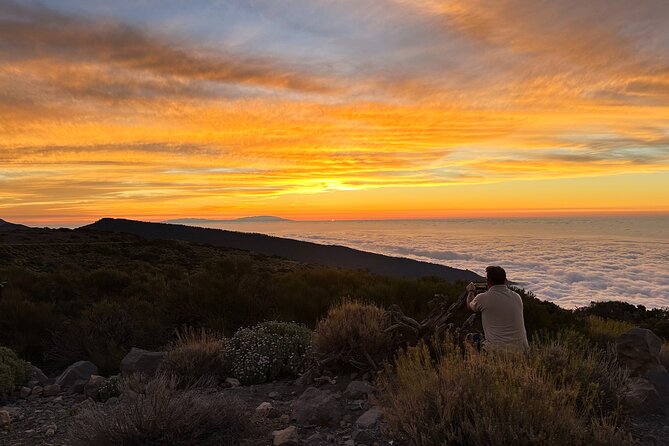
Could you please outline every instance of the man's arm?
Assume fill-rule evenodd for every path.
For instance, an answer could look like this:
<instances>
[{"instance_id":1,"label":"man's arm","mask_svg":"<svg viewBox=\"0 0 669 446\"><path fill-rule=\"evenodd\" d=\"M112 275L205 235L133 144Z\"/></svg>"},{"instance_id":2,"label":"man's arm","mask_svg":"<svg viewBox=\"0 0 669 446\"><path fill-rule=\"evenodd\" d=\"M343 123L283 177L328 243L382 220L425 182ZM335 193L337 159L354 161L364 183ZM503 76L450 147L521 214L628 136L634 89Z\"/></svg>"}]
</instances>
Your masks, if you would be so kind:
<instances>
[{"instance_id":1,"label":"man's arm","mask_svg":"<svg viewBox=\"0 0 669 446\"><path fill-rule=\"evenodd\" d=\"M474 283L469 283L471 284L468 284L466 289L468 293L466 300L467 307L472 311L475 312L477 311L473 308L472 308L471 304L476 295L475 290L476 292L476 287Z\"/></svg>"}]
</instances>

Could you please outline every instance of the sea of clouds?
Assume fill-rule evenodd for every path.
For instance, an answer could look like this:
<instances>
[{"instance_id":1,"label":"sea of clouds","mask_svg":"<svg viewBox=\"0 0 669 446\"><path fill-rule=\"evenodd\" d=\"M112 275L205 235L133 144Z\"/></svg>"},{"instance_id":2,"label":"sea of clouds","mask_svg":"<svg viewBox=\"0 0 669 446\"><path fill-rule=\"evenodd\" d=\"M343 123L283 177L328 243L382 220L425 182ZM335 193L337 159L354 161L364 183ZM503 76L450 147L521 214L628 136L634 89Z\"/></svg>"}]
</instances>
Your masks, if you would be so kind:
<instances>
[{"instance_id":1,"label":"sea of clouds","mask_svg":"<svg viewBox=\"0 0 669 446\"><path fill-rule=\"evenodd\" d=\"M602 217L595 219L566 220L562 219L411 221L382 222L376 221L354 222L296 222L263 224L252 228L238 224L225 229L258 232L327 244L336 244L389 255L407 257L474 271L484 276L487 265L501 265L506 269L510 280L535 293L538 298L551 301L568 308L587 305L592 301L611 300L622 300L651 307L669 307L669 218L607 219Z\"/></svg>"}]
</instances>

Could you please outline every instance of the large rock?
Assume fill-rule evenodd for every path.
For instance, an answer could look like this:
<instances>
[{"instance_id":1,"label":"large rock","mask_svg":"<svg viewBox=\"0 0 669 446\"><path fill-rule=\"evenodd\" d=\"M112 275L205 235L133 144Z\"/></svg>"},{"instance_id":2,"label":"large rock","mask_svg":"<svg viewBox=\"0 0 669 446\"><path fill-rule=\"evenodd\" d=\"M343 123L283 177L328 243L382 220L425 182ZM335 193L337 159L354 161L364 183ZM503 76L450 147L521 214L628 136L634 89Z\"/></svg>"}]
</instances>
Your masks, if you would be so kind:
<instances>
[{"instance_id":1,"label":"large rock","mask_svg":"<svg viewBox=\"0 0 669 446\"><path fill-rule=\"evenodd\" d=\"M37 367L33 365L31 365L31 376L29 381L37 381L38 384L44 386L47 382L48 384L49 379L43 372L42 370Z\"/></svg>"},{"instance_id":2,"label":"large rock","mask_svg":"<svg viewBox=\"0 0 669 446\"><path fill-rule=\"evenodd\" d=\"M56 378L55 383L63 388L71 386L78 380L88 380L92 374L98 374L98 368L91 361L78 361L67 368L60 376Z\"/></svg>"},{"instance_id":3,"label":"large rock","mask_svg":"<svg viewBox=\"0 0 669 446\"><path fill-rule=\"evenodd\" d=\"M629 369L631 376L642 376L650 371L667 371L660 363L660 352L662 345L662 340L650 330L641 328L632 328L627 332L620 336L616 340L616 345L618 360L621 365Z\"/></svg>"},{"instance_id":4,"label":"large rock","mask_svg":"<svg viewBox=\"0 0 669 446\"><path fill-rule=\"evenodd\" d=\"M124 376L129 376L134 374L138 374L149 377L154 376L158 368L167 356L167 352L159 352L149 351L137 348L132 348L128 354L123 359L120 366L121 374Z\"/></svg>"},{"instance_id":5,"label":"large rock","mask_svg":"<svg viewBox=\"0 0 669 446\"><path fill-rule=\"evenodd\" d=\"M272 432L273 446L294 446L298 445L298 432L296 426L290 426L284 429Z\"/></svg>"},{"instance_id":6,"label":"large rock","mask_svg":"<svg viewBox=\"0 0 669 446\"><path fill-rule=\"evenodd\" d=\"M0 427L3 427L7 426L11 423L12 419L12 418L8 411L4 410L0 410Z\"/></svg>"},{"instance_id":7,"label":"large rock","mask_svg":"<svg viewBox=\"0 0 669 446\"><path fill-rule=\"evenodd\" d=\"M50 385L46 385L43 389L43 393L41 394L45 397L58 396L61 392L61 386L57 384L54 384Z\"/></svg>"},{"instance_id":8,"label":"large rock","mask_svg":"<svg viewBox=\"0 0 669 446\"><path fill-rule=\"evenodd\" d=\"M344 396L348 399L353 400L359 400L365 398L374 393L376 389L369 383L365 381L351 381L344 392Z\"/></svg>"},{"instance_id":9,"label":"large rock","mask_svg":"<svg viewBox=\"0 0 669 446\"><path fill-rule=\"evenodd\" d=\"M356 426L363 429L368 429L373 427L379 422L382 417L382 412L378 408L374 407L368 410L358 418L356 422Z\"/></svg>"},{"instance_id":10,"label":"large rock","mask_svg":"<svg viewBox=\"0 0 669 446\"><path fill-rule=\"evenodd\" d=\"M662 399L659 393L653 384L649 380L642 378L634 378L631 381L628 389L624 396L625 407L629 412L637 414L650 413L658 409L662 406Z\"/></svg>"},{"instance_id":11,"label":"large rock","mask_svg":"<svg viewBox=\"0 0 669 446\"><path fill-rule=\"evenodd\" d=\"M292 418L296 420L299 425L312 425L338 427L343 415L343 410L339 401L338 396L330 392L318 389L314 387L309 387L303 393L298 400L293 403L293 411Z\"/></svg>"}]
</instances>

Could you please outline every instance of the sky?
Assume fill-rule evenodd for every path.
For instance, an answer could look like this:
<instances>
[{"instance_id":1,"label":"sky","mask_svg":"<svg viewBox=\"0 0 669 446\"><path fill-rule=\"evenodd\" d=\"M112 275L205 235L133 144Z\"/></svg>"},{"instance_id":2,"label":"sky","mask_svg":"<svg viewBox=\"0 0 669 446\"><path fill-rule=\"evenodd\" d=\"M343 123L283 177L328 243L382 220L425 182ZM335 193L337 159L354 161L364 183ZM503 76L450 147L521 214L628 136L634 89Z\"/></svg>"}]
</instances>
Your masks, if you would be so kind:
<instances>
[{"instance_id":1,"label":"sky","mask_svg":"<svg viewBox=\"0 0 669 446\"><path fill-rule=\"evenodd\" d=\"M33 2L0 0L0 219L24 223L88 222L106 216L159 220L179 217L230 218L252 215L274 215L296 219L443 218L465 216L513 216L606 213L669 213L669 1L659 0L280 0L115 1L73 0Z\"/></svg>"}]
</instances>

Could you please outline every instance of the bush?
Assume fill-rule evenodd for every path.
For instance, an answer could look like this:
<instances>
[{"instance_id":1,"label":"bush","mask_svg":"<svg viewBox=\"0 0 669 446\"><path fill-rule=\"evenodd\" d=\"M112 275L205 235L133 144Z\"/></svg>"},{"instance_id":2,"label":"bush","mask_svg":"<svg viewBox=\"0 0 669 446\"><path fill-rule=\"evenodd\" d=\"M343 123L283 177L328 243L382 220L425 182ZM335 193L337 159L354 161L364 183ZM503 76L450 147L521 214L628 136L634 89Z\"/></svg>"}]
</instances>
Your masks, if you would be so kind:
<instances>
[{"instance_id":1,"label":"bush","mask_svg":"<svg viewBox=\"0 0 669 446\"><path fill-rule=\"evenodd\" d=\"M619 336L630 330L633 326L630 322L608 319L593 315L586 316L587 328L587 335L602 347L613 341Z\"/></svg>"},{"instance_id":2,"label":"bush","mask_svg":"<svg viewBox=\"0 0 669 446\"><path fill-rule=\"evenodd\" d=\"M376 369L393 354L393 341L391 336L384 331L389 325L389 320L385 310L378 306L350 300L345 300L329 309L326 317L318 323L314 336L314 350L317 356L323 359L332 359L332 364L342 368Z\"/></svg>"},{"instance_id":3,"label":"bush","mask_svg":"<svg viewBox=\"0 0 669 446\"><path fill-rule=\"evenodd\" d=\"M300 324L272 321L262 323L250 328L239 329L230 340L226 352L232 366L233 375L244 384L253 384L267 382L283 376L297 376L304 364L311 345L312 331Z\"/></svg>"},{"instance_id":4,"label":"bush","mask_svg":"<svg viewBox=\"0 0 669 446\"><path fill-rule=\"evenodd\" d=\"M227 377L230 367L225 355L225 339L202 329L198 330L190 328L185 328L176 332L177 339L169 346L167 359L161 364L161 372L174 376L177 380L180 387L203 386L215 385Z\"/></svg>"},{"instance_id":5,"label":"bush","mask_svg":"<svg viewBox=\"0 0 669 446\"><path fill-rule=\"evenodd\" d=\"M11 349L4 347L0 347L0 394L8 393L15 389L16 387L26 383L30 377L31 373L31 368L29 363L20 359Z\"/></svg>"},{"instance_id":6,"label":"bush","mask_svg":"<svg viewBox=\"0 0 669 446\"><path fill-rule=\"evenodd\" d=\"M76 446L86 446L94 444L100 446L134 445L207 446L229 446L238 445L248 432L248 420L237 402L219 395L215 397L201 394L195 390L177 390L175 380L162 376L148 383L143 392L120 402L112 407L100 405L87 408L76 417L71 430L71 445Z\"/></svg>"},{"instance_id":7,"label":"bush","mask_svg":"<svg viewBox=\"0 0 669 446\"><path fill-rule=\"evenodd\" d=\"M99 397L102 402L104 402L113 397L119 397L121 394L121 381L119 375L115 375L109 377L99 389Z\"/></svg>"},{"instance_id":8,"label":"bush","mask_svg":"<svg viewBox=\"0 0 669 446\"><path fill-rule=\"evenodd\" d=\"M549 373L540 361L531 361L525 354L501 353L490 355L467 351L463 357L459 349L450 344L444 345L434 365L426 345L420 344L399 353L394 370L388 368L380 383L387 396L384 402L386 418L393 429L404 434L412 446L513 444L532 445L595 445L632 445L631 439L617 428L615 416L600 415L596 389L589 390L591 398L586 406L580 403L579 396L583 394L578 380L558 379Z\"/></svg>"}]
</instances>

